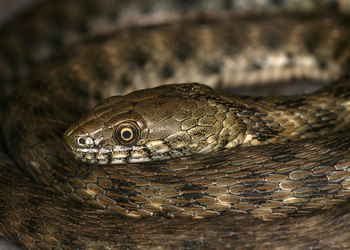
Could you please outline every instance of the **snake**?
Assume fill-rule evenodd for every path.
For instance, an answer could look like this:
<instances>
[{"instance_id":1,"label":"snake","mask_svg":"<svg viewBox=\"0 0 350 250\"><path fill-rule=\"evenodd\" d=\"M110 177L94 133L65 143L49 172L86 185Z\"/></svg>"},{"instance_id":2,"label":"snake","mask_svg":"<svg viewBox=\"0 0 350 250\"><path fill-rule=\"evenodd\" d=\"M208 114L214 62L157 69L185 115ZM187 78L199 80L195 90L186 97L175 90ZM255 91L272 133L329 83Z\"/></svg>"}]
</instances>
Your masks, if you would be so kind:
<instances>
[{"instance_id":1,"label":"snake","mask_svg":"<svg viewBox=\"0 0 350 250\"><path fill-rule=\"evenodd\" d=\"M348 16L337 13L260 13L239 15L227 10L227 4L216 14L196 9L192 14L192 4L201 6L205 1L190 2L180 20L169 18L163 24L152 18L140 26L130 22L104 34L97 34L107 21L96 14L100 12L121 23L127 10L143 4L132 0L129 6L123 2L101 1L97 7L94 1L63 1L59 3L47 2L1 29L0 63L3 99L2 104L3 149L0 155L0 236L23 248L34 249L319 249L349 249L349 208L350 182L349 85L350 32ZM305 78L330 84L315 92L286 96L253 97L226 92L231 86L282 82ZM67 14L47 33L45 18L56 11ZM140 11L140 16L156 12L159 3L172 5L176 2L146 1L154 5ZM67 38L77 33L83 36L91 31L95 35L77 43ZM37 33L22 34L23 29L33 25L38 27ZM96 19L97 27L87 21L90 17ZM21 41L28 44L19 51Z\"/></svg>"}]
</instances>

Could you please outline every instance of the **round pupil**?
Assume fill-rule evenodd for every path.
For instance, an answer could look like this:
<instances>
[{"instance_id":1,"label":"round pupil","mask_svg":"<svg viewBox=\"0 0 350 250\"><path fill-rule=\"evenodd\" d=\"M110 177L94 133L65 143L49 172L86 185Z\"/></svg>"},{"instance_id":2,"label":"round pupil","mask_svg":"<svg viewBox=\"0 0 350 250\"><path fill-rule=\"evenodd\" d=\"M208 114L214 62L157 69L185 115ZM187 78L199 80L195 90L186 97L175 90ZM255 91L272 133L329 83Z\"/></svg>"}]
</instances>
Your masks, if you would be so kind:
<instances>
[{"instance_id":1,"label":"round pupil","mask_svg":"<svg viewBox=\"0 0 350 250\"><path fill-rule=\"evenodd\" d=\"M132 134L131 134L130 130L124 130L122 133L122 135L123 139L127 140L131 138Z\"/></svg>"}]
</instances>

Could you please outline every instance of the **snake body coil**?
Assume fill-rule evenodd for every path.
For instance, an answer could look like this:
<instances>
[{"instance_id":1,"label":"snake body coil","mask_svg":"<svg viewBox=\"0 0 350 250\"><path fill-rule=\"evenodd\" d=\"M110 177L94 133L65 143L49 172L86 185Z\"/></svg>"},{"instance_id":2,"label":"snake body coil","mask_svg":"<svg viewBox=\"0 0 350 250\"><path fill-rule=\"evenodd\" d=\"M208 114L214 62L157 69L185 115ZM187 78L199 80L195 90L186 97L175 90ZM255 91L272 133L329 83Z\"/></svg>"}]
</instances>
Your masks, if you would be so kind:
<instances>
[{"instance_id":1,"label":"snake body coil","mask_svg":"<svg viewBox=\"0 0 350 250\"><path fill-rule=\"evenodd\" d=\"M168 248L264 248L293 246L304 249L328 247L341 248L349 247L347 228L350 224L347 199L350 195L350 158L349 109L350 87L348 72L350 53L350 31L349 18L330 14L309 14L265 15L234 17L226 13L221 16L189 17L187 21L139 28L122 29L113 34L87 40L59 53L29 74L19 85L3 122L6 147L14 161L1 154L0 209L0 235L19 245L35 249L61 248L66 249L118 249L163 247ZM194 83L161 86L124 95L132 90L177 82L200 82L215 88L225 89L243 83L290 80L296 78L306 78L321 81L333 81L330 85L314 93L287 97L247 97L214 90L207 86ZM17 164L34 179L35 183L13 167ZM12 78L10 71L2 74L5 83ZM12 65L9 59L4 65Z\"/></svg>"}]
</instances>

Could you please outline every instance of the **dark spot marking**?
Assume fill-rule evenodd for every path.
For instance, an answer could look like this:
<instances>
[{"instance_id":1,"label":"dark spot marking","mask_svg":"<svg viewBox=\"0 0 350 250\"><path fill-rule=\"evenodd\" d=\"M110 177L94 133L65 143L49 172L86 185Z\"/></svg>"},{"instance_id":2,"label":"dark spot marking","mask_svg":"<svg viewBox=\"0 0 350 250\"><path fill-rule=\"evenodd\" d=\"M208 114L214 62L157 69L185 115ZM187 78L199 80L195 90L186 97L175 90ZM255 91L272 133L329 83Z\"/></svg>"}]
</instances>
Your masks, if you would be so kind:
<instances>
[{"instance_id":1,"label":"dark spot marking","mask_svg":"<svg viewBox=\"0 0 350 250\"><path fill-rule=\"evenodd\" d=\"M338 2L336 1L331 1L327 3L329 7L327 8L334 10L332 11L337 11L337 12L339 11L341 7L340 7Z\"/></svg>"},{"instance_id":2,"label":"dark spot marking","mask_svg":"<svg viewBox=\"0 0 350 250\"><path fill-rule=\"evenodd\" d=\"M276 103L276 107L279 108L282 106L286 106L283 108L287 109L292 108L297 108L305 104L305 98L301 96L300 97L288 98L287 100L279 102Z\"/></svg>"},{"instance_id":3,"label":"dark spot marking","mask_svg":"<svg viewBox=\"0 0 350 250\"><path fill-rule=\"evenodd\" d=\"M59 49L63 47L64 45L64 43L61 39L57 38L55 40L54 38L51 42L52 47L56 49Z\"/></svg>"},{"instance_id":4,"label":"dark spot marking","mask_svg":"<svg viewBox=\"0 0 350 250\"><path fill-rule=\"evenodd\" d=\"M25 227L29 234L30 233L37 233L37 229L38 225L34 220L29 219L24 221L23 222L24 225L25 223L26 227Z\"/></svg>"},{"instance_id":5,"label":"dark spot marking","mask_svg":"<svg viewBox=\"0 0 350 250\"><path fill-rule=\"evenodd\" d=\"M326 68L327 64L325 61L319 61L318 66L319 64L319 67L323 70Z\"/></svg>"},{"instance_id":6,"label":"dark spot marking","mask_svg":"<svg viewBox=\"0 0 350 250\"><path fill-rule=\"evenodd\" d=\"M320 40L319 35L318 33L314 31L315 32L310 31L308 36L305 38L305 42L307 50L312 54L315 54L315 50L317 46L316 45L319 40Z\"/></svg>"},{"instance_id":7,"label":"dark spot marking","mask_svg":"<svg viewBox=\"0 0 350 250\"><path fill-rule=\"evenodd\" d=\"M161 77L164 79L172 77L174 74L175 73L173 67L172 67L167 63L163 68L161 72Z\"/></svg>"},{"instance_id":8,"label":"dark spot marking","mask_svg":"<svg viewBox=\"0 0 350 250\"><path fill-rule=\"evenodd\" d=\"M32 112L35 117L52 117L54 114L52 108L51 110L51 106L45 106L38 104L40 105L33 105L31 109L32 109Z\"/></svg>"},{"instance_id":9,"label":"dark spot marking","mask_svg":"<svg viewBox=\"0 0 350 250\"><path fill-rule=\"evenodd\" d=\"M281 5L283 1L284 0L272 0L271 3L272 6L279 5Z\"/></svg>"},{"instance_id":10,"label":"dark spot marking","mask_svg":"<svg viewBox=\"0 0 350 250\"><path fill-rule=\"evenodd\" d=\"M77 31L82 34L87 34L89 31L88 24L86 23L82 23L77 27Z\"/></svg>"},{"instance_id":11,"label":"dark spot marking","mask_svg":"<svg viewBox=\"0 0 350 250\"><path fill-rule=\"evenodd\" d=\"M286 57L287 55L288 61L286 67L289 68L287 67L291 67L295 66L295 61L294 56L291 52L287 52Z\"/></svg>"},{"instance_id":12,"label":"dark spot marking","mask_svg":"<svg viewBox=\"0 0 350 250\"><path fill-rule=\"evenodd\" d=\"M140 68L143 68L145 65L148 59L148 56L142 52L140 52L133 58L133 62Z\"/></svg>"},{"instance_id":13,"label":"dark spot marking","mask_svg":"<svg viewBox=\"0 0 350 250\"><path fill-rule=\"evenodd\" d=\"M103 99L102 93L100 92L95 92L94 95L94 99L98 102L102 101Z\"/></svg>"},{"instance_id":14,"label":"dark spot marking","mask_svg":"<svg viewBox=\"0 0 350 250\"><path fill-rule=\"evenodd\" d=\"M146 4L145 3L142 7L142 14L148 15L148 14L152 13L152 8L150 8L150 5Z\"/></svg>"},{"instance_id":15,"label":"dark spot marking","mask_svg":"<svg viewBox=\"0 0 350 250\"><path fill-rule=\"evenodd\" d=\"M234 0L224 0L223 3L223 9L233 9L233 6L236 6L234 4Z\"/></svg>"},{"instance_id":16,"label":"dark spot marking","mask_svg":"<svg viewBox=\"0 0 350 250\"><path fill-rule=\"evenodd\" d=\"M349 44L347 40L344 40L337 44L337 45L334 51L333 56L336 58L338 58L343 55L343 53L348 46L349 46Z\"/></svg>"},{"instance_id":17,"label":"dark spot marking","mask_svg":"<svg viewBox=\"0 0 350 250\"><path fill-rule=\"evenodd\" d=\"M178 37L176 42L177 46L177 49L173 52L176 57L182 62L183 62L187 59L192 56L194 52L192 47L191 46L190 41L191 43L191 39L187 38L187 33L184 31L180 32L179 31Z\"/></svg>"},{"instance_id":18,"label":"dark spot marking","mask_svg":"<svg viewBox=\"0 0 350 250\"><path fill-rule=\"evenodd\" d=\"M179 9L183 10L181 11L186 11L186 13L189 9L193 8L193 7L198 5L198 1L196 0L179 0L177 1Z\"/></svg>"},{"instance_id":19,"label":"dark spot marking","mask_svg":"<svg viewBox=\"0 0 350 250\"><path fill-rule=\"evenodd\" d=\"M279 46L281 37L277 34L272 32L268 34L267 46L273 50L276 50Z\"/></svg>"},{"instance_id":20,"label":"dark spot marking","mask_svg":"<svg viewBox=\"0 0 350 250\"><path fill-rule=\"evenodd\" d=\"M203 187L199 185L185 185L182 190L183 192L182 197L186 200L193 200L202 198L204 195L203 191Z\"/></svg>"},{"instance_id":21,"label":"dark spot marking","mask_svg":"<svg viewBox=\"0 0 350 250\"><path fill-rule=\"evenodd\" d=\"M317 120L319 121L315 124L319 125L317 127L313 127L310 129L305 131L310 132L318 132L322 130L323 129L329 128L333 128L336 126L333 124L329 124L328 122L324 124L322 124L322 120Z\"/></svg>"},{"instance_id":22,"label":"dark spot marking","mask_svg":"<svg viewBox=\"0 0 350 250\"><path fill-rule=\"evenodd\" d=\"M63 233L64 237L62 235L62 239L65 239L61 241L61 246L65 246L66 245L72 247L74 247L75 243L74 245L75 242L79 242L79 239L76 237L72 237L72 234L67 233ZM79 247L81 247L80 244Z\"/></svg>"},{"instance_id":23,"label":"dark spot marking","mask_svg":"<svg viewBox=\"0 0 350 250\"><path fill-rule=\"evenodd\" d=\"M34 80L30 81L30 85L29 83L30 89L35 90L37 90L43 92L47 92L48 90L48 85L44 80L40 79L32 79Z\"/></svg>"},{"instance_id":24,"label":"dark spot marking","mask_svg":"<svg viewBox=\"0 0 350 250\"><path fill-rule=\"evenodd\" d=\"M34 68L37 64L36 60L35 62L33 58L26 58L25 65L29 68Z\"/></svg>"},{"instance_id":25,"label":"dark spot marking","mask_svg":"<svg viewBox=\"0 0 350 250\"><path fill-rule=\"evenodd\" d=\"M116 22L119 18L119 13L117 13L116 11L109 14L109 20L114 21L112 22Z\"/></svg>"},{"instance_id":26,"label":"dark spot marking","mask_svg":"<svg viewBox=\"0 0 350 250\"><path fill-rule=\"evenodd\" d=\"M220 67L218 63L214 61L210 61L206 63L206 67L211 73L216 74L221 72Z\"/></svg>"},{"instance_id":27,"label":"dark spot marking","mask_svg":"<svg viewBox=\"0 0 350 250\"><path fill-rule=\"evenodd\" d=\"M131 82L126 74L124 74L121 76L120 83L121 87L125 89L126 88L130 85L131 85Z\"/></svg>"},{"instance_id":28,"label":"dark spot marking","mask_svg":"<svg viewBox=\"0 0 350 250\"><path fill-rule=\"evenodd\" d=\"M256 60L253 60L251 64L253 70L257 70L262 68L261 63Z\"/></svg>"},{"instance_id":29,"label":"dark spot marking","mask_svg":"<svg viewBox=\"0 0 350 250\"><path fill-rule=\"evenodd\" d=\"M274 161L281 162L287 162L291 161L295 159L294 156L290 155L283 155L281 156L277 156L271 159Z\"/></svg>"}]
</instances>

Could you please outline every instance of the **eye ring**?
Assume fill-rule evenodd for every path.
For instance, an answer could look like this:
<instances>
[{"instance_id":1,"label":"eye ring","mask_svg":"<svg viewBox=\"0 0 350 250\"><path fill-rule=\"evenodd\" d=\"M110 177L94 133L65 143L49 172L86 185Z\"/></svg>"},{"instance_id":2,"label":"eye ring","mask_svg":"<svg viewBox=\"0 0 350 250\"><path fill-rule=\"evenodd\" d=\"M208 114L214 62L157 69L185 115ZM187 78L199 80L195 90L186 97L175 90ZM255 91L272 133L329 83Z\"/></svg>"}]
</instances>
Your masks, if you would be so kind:
<instances>
[{"instance_id":1,"label":"eye ring","mask_svg":"<svg viewBox=\"0 0 350 250\"><path fill-rule=\"evenodd\" d=\"M138 141L140 134L140 129L138 125L136 123L132 122L125 122L118 125L115 131L115 138L118 143L122 145L129 146L134 144Z\"/></svg>"}]
</instances>

